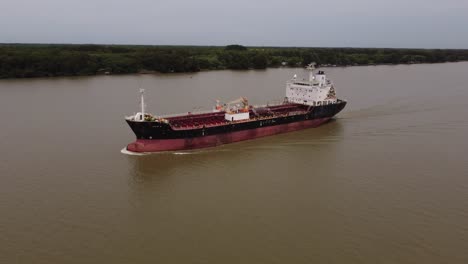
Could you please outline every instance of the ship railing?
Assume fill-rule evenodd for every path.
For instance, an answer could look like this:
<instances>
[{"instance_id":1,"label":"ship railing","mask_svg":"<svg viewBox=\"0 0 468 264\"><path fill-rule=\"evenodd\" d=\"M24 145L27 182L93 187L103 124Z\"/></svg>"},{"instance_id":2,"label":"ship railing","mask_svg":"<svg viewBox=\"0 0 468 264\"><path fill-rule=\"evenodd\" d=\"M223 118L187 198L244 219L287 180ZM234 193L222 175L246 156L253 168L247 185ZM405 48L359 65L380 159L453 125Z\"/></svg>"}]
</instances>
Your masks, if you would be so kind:
<instances>
[{"instance_id":1,"label":"ship railing","mask_svg":"<svg viewBox=\"0 0 468 264\"><path fill-rule=\"evenodd\" d=\"M182 116L187 115L191 115L204 114L211 113L214 111L212 110L202 110L200 111L193 111L181 113L169 114L155 115L155 117L160 118L166 118ZM278 100L272 100L274 101L270 101L265 105L255 105L254 108L265 107L282 105L284 101Z\"/></svg>"},{"instance_id":2,"label":"ship railing","mask_svg":"<svg viewBox=\"0 0 468 264\"><path fill-rule=\"evenodd\" d=\"M283 105L284 103L284 101L276 100L274 101L270 101L266 103L268 104L260 105L255 105L252 107L257 108L264 108L274 106Z\"/></svg>"},{"instance_id":3,"label":"ship railing","mask_svg":"<svg viewBox=\"0 0 468 264\"><path fill-rule=\"evenodd\" d=\"M282 105L284 101L283 99L283 101L279 100L275 100L267 102L266 106L273 106Z\"/></svg>"},{"instance_id":4,"label":"ship railing","mask_svg":"<svg viewBox=\"0 0 468 264\"><path fill-rule=\"evenodd\" d=\"M193 115L202 114L213 113L213 110L203 110L199 111L194 111L186 112L182 113L170 114L157 115L156 117L161 118L180 117L178 116Z\"/></svg>"}]
</instances>

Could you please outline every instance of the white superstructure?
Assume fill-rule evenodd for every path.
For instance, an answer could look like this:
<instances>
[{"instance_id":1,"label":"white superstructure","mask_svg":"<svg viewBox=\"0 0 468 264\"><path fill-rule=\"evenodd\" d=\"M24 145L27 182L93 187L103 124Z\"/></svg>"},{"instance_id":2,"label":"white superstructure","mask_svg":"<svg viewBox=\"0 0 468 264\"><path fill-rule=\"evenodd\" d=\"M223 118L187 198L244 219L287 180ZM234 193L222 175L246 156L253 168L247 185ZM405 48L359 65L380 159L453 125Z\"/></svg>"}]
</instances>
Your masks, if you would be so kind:
<instances>
[{"instance_id":1,"label":"white superstructure","mask_svg":"<svg viewBox=\"0 0 468 264\"><path fill-rule=\"evenodd\" d=\"M288 102L301 104L314 106L317 105L325 105L330 104L338 102L337 101L336 93L332 82L328 79L323 71L319 71L314 75L314 67L311 63L307 68L310 72L309 80L297 80L296 74L291 80L287 82L286 89L286 99Z\"/></svg>"},{"instance_id":2,"label":"white superstructure","mask_svg":"<svg viewBox=\"0 0 468 264\"><path fill-rule=\"evenodd\" d=\"M228 121L234 121L245 120L249 119L249 112L242 112L232 113L234 112L228 113L229 112L225 113L225 119Z\"/></svg>"}]
</instances>

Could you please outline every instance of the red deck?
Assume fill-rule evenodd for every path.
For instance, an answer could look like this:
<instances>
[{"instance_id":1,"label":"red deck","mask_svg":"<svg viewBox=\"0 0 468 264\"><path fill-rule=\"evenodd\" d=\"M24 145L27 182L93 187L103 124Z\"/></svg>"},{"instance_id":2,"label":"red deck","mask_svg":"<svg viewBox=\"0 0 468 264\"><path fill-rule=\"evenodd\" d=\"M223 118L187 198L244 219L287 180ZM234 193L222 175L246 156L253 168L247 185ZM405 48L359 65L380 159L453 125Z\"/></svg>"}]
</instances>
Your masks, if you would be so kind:
<instances>
[{"instance_id":1,"label":"red deck","mask_svg":"<svg viewBox=\"0 0 468 264\"><path fill-rule=\"evenodd\" d=\"M191 129L200 128L204 126L208 127L224 125L232 122L225 120L225 112L211 112L213 113L193 114L188 114L183 116L179 116L166 118L173 129L177 130L184 129ZM250 109L250 118L272 118L294 112L302 112L306 110L303 105L295 104L283 104L285 105L280 105L261 108L254 109ZM239 122L248 122L249 120L236 121Z\"/></svg>"}]
</instances>

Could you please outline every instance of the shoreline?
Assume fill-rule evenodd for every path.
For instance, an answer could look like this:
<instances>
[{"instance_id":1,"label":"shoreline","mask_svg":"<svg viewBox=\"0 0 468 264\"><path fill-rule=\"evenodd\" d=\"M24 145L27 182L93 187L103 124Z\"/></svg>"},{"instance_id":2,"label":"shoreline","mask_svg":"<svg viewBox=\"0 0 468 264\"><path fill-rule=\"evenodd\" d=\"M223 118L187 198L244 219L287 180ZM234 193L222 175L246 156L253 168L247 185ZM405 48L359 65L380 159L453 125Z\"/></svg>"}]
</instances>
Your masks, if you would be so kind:
<instances>
[{"instance_id":1,"label":"shoreline","mask_svg":"<svg viewBox=\"0 0 468 264\"><path fill-rule=\"evenodd\" d=\"M25 45L18 44L8 45L0 45L0 79L14 79L44 77L63 77L104 75L172 73L192 73L203 71L221 70L225 69L236 70L262 69L284 67L304 67L313 62L322 67L340 67L386 65L415 64L468 61L468 50L436 49L402 49L380 48L306 48L284 47L249 47L238 45L230 45L223 47L197 46L136 46L114 45L43 45L39 44Z\"/></svg>"},{"instance_id":2,"label":"shoreline","mask_svg":"<svg viewBox=\"0 0 468 264\"><path fill-rule=\"evenodd\" d=\"M159 75L181 75L203 73L207 72L222 71L235 71L239 72L256 71L265 71L269 69L277 69L281 68L288 69L305 69L301 66L294 67L284 66L278 67L269 67L261 69L205 69L194 72L160 72L154 71L150 72L146 71L145 72L127 73L103 74L94 74L72 75L45 76L24 77L20 77L0 78L0 81L14 80L35 79L44 79L67 78L95 77L102 76L111 76L148 75L152 76ZM400 66L407 65L405 66L420 65L447 64L448 63L459 63L468 62L468 60L461 61L455 61L437 62L431 63L427 62L423 63L401 63L397 64L385 63L380 64L344 65L327 65L317 66L317 68L341 68L364 67L389 66Z\"/></svg>"}]
</instances>

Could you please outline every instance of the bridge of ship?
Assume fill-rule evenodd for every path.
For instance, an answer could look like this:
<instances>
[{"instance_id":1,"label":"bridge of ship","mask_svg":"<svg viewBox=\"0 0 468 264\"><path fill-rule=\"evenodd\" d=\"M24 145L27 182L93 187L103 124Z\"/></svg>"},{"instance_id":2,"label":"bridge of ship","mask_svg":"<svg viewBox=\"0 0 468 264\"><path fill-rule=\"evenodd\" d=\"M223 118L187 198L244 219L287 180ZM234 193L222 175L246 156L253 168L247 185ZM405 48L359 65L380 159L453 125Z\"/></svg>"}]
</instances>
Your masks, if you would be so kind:
<instances>
[{"instance_id":1,"label":"bridge of ship","mask_svg":"<svg viewBox=\"0 0 468 264\"><path fill-rule=\"evenodd\" d=\"M281 105L255 108L250 108L249 113L250 118L249 119L234 121L229 121L225 119L225 112L215 112L199 114L190 114L182 116L175 116L166 118L173 129L176 130L197 129L205 127L209 127L220 126L228 124L249 122L253 120L259 120L270 119L282 116L302 114L307 112L307 106L296 104L285 104Z\"/></svg>"}]
</instances>

